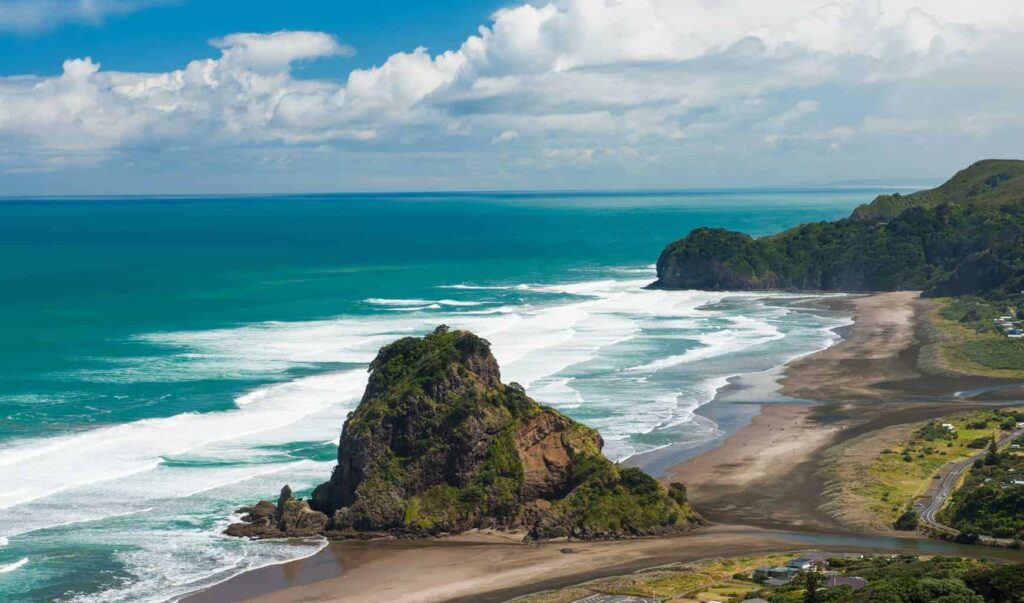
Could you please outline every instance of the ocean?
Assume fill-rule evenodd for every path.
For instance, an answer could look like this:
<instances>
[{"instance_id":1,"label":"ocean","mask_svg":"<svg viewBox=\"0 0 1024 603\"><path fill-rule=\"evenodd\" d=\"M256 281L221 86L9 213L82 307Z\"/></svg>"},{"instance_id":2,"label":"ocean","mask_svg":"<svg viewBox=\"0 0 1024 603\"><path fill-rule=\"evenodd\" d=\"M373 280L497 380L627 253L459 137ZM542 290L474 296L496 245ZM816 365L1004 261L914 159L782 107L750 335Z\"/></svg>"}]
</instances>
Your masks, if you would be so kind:
<instances>
[{"instance_id":1,"label":"ocean","mask_svg":"<svg viewBox=\"0 0 1024 603\"><path fill-rule=\"evenodd\" d=\"M355 407L366 383L366 366L381 346L401 336L424 334L439 324L471 329L491 342L506 381L518 381L537 400L601 430L609 457L618 460L680 442L697 446L721 434L717 425L695 413L730 376L766 370L829 345L848 318L809 311L799 304L808 294L647 291L661 247L698 226L720 226L762 236L803 222L836 219L882 190L825 188L664 192L410 194L15 200L0 200L0 601L157 601L174 599L253 569L314 554L324 542L251 542L220 536L238 506L274 496L286 482L301 496L330 475L344 416Z\"/></svg>"}]
</instances>

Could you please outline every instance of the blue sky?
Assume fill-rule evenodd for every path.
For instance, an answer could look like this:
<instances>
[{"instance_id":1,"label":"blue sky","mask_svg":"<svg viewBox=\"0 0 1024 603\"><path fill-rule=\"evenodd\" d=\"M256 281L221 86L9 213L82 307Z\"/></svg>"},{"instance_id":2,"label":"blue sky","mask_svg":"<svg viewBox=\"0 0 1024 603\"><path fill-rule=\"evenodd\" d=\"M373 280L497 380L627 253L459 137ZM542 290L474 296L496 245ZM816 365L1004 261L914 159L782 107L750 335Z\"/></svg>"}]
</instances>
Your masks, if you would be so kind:
<instances>
[{"instance_id":1,"label":"blue sky","mask_svg":"<svg viewBox=\"0 0 1024 603\"><path fill-rule=\"evenodd\" d=\"M408 0L340 1L299 0L283 3L279 0L180 0L156 3L127 13L106 15L99 23L89 19L71 19L62 23L45 23L3 31L0 40L0 75L60 75L62 62L67 58L90 56L103 64L105 69L128 71L170 71L198 58L214 58L220 54L208 44L208 40L241 31L315 30L330 32L357 49L356 55L343 59L328 59L306 66L301 74L306 77L339 77L349 69L369 67L384 62L392 53L421 46L439 50L457 46L503 4L492 0L437 0L422 3Z\"/></svg>"},{"instance_id":2,"label":"blue sky","mask_svg":"<svg viewBox=\"0 0 1024 603\"><path fill-rule=\"evenodd\" d=\"M984 12L958 0L634 0L374 2L190 0L0 0L0 195L303 192L365 190L655 188L813 184L837 181L933 181L981 157L1020 157L1024 128L1024 78L1012 77L1024 60L1024 2L988 0Z\"/></svg>"}]
</instances>

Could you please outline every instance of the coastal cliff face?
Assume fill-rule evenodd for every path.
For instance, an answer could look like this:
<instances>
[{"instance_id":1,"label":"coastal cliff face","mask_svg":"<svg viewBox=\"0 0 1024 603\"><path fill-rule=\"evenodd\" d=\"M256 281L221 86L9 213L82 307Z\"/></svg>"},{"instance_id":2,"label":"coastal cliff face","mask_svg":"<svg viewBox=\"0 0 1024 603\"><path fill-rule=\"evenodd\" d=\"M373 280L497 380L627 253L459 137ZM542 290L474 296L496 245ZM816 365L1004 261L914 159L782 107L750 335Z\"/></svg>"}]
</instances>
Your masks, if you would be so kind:
<instances>
[{"instance_id":1,"label":"coastal cliff face","mask_svg":"<svg viewBox=\"0 0 1024 603\"><path fill-rule=\"evenodd\" d=\"M329 480L314 489L308 511L328 519L323 529L336 536L383 533L414 536L455 533L474 528L523 529L533 537L609 538L683 531L701 522L689 506L682 485L667 489L638 469L620 468L601 454L602 441L597 432L533 401L518 384L502 384L498 366L486 341L466 331L452 331L441 327L423 338L404 338L384 347L370 366L370 380L359 407L346 420L340 441L337 464ZM243 528L233 528L240 535L248 535Z\"/></svg>"},{"instance_id":2,"label":"coastal cliff face","mask_svg":"<svg viewBox=\"0 0 1024 603\"><path fill-rule=\"evenodd\" d=\"M745 290L776 289L863 292L873 291L924 290L926 296L973 295L1001 299L1024 291L1024 161L990 160L976 163L937 188L908 195L884 195L856 209L850 217L836 221L801 225L776 235L756 239L724 229L701 228L665 247L657 263L658 278L653 288Z\"/></svg>"}]
</instances>

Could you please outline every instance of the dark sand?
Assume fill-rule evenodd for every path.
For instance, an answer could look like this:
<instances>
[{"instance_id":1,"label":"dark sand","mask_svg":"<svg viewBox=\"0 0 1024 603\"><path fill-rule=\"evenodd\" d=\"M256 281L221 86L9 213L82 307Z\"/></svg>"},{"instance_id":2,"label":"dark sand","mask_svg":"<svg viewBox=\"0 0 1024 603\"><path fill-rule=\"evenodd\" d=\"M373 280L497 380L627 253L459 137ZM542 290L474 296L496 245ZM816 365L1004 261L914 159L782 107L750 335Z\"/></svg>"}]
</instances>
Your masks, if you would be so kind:
<instances>
[{"instance_id":1,"label":"dark sand","mask_svg":"<svg viewBox=\"0 0 1024 603\"><path fill-rule=\"evenodd\" d=\"M510 542L505 535L473 534L433 541L339 542L308 559L247 573L244 580L234 579L186 600L190 603L215 603L244 600L277 603L300 601L349 601L390 603L448 601L483 603L504 601L523 594L562 587L660 565L704 559L780 551L812 550L898 552L924 554L982 555L1002 559L1023 560L1024 552L1004 549L989 549L909 538L865 538L861 536L806 533L721 525L674 537L597 542L547 543L538 547Z\"/></svg>"},{"instance_id":2,"label":"dark sand","mask_svg":"<svg viewBox=\"0 0 1024 603\"><path fill-rule=\"evenodd\" d=\"M264 601L502 601L514 596L667 563L710 557L815 547L856 550L897 550L941 552L955 544L855 534L823 511L825 482L821 469L824 452L838 443L888 426L926 420L985 403L956 398L956 391L1004 387L977 396L997 403L1020 392L1001 381L928 376L919 367L920 349L929 342L920 321L930 304L911 293L903 292L830 300L831 308L852 311L856 321L836 346L790 363L779 375L735 380L699 413L717 422L727 436L697 447L670 447L629 461L667 480L686 482L696 507L717 525L683 536L613 542L555 543L533 546L517 543L518 535L480 533L431 541L337 542L311 558L249 572L185 600L195 603L250 599ZM764 382L772 383L781 376L781 392L766 392ZM1001 554L982 549L956 549L959 554Z\"/></svg>"}]
</instances>

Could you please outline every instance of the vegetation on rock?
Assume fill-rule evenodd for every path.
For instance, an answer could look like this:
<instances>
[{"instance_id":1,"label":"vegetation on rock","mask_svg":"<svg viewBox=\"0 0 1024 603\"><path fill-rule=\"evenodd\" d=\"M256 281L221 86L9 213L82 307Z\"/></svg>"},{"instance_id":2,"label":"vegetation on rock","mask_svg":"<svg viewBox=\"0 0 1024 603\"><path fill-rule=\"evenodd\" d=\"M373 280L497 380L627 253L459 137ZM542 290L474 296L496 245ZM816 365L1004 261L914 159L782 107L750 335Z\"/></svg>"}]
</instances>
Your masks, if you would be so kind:
<instances>
[{"instance_id":1,"label":"vegetation on rock","mask_svg":"<svg viewBox=\"0 0 1024 603\"><path fill-rule=\"evenodd\" d=\"M872 204L860 207L850 217L832 222L805 224L776 235L756 239L723 229L700 228L665 248L657 262L658 278L654 287L698 289L792 289L848 291L854 292L921 289L931 296L979 295L996 300L1018 295L1024 288L1024 161L990 160L976 163L936 189L905 196L893 195L879 197Z\"/></svg>"},{"instance_id":2,"label":"vegetation on rock","mask_svg":"<svg viewBox=\"0 0 1024 603\"><path fill-rule=\"evenodd\" d=\"M406 337L384 347L371 364L369 382L361 402L344 424L338 452L338 461L330 480L314 489L309 506L331 519L327 531L339 536L368 532L418 536L460 532L474 528L523 529L535 538L610 538L664 533L687 529L701 522L686 501L685 487L677 483L668 489L637 469L619 467L600 454L603 443L597 432L533 401L517 383L501 384L499 369L486 341L467 331L453 331L443 326L422 338Z\"/></svg>"}]
</instances>

